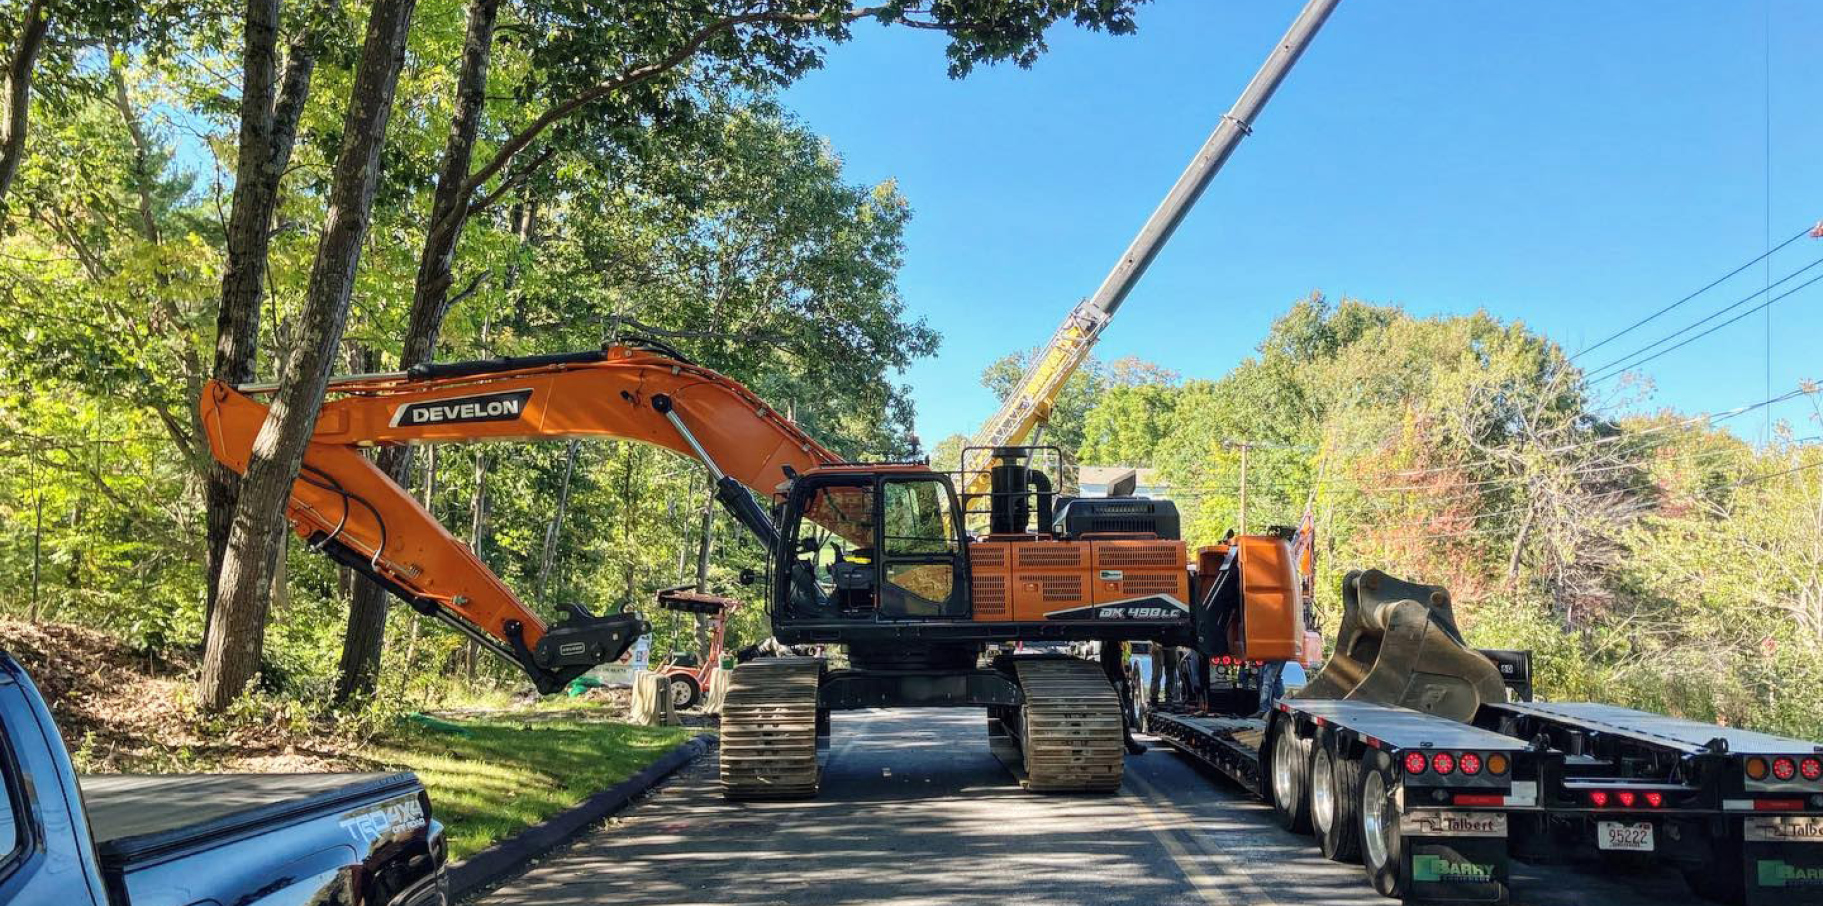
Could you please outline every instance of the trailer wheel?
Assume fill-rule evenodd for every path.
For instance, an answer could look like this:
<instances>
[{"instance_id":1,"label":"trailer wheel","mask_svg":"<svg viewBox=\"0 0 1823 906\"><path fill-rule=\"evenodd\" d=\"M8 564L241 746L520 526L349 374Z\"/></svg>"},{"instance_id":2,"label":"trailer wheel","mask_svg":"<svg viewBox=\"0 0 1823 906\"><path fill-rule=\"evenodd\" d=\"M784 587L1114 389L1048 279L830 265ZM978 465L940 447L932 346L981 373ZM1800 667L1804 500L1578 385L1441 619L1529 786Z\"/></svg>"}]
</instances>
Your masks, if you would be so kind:
<instances>
[{"instance_id":1,"label":"trailer wheel","mask_svg":"<svg viewBox=\"0 0 1823 906\"><path fill-rule=\"evenodd\" d=\"M1274 721L1270 735L1269 787L1276 818L1280 826L1294 833L1309 833L1311 829L1308 789L1310 766L1310 743L1299 739L1289 718Z\"/></svg>"},{"instance_id":2,"label":"trailer wheel","mask_svg":"<svg viewBox=\"0 0 1823 906\"><path fill-rule=\"evenodd\" d=\"M668 676L668 686L674 710L682 710L687 709L697 704L701 696L701 687L694 677L680 672Z\"/></svg>"},{"instance_id":3,"label":"trailer wheel","mask_svg":"<svg viewBox=\"0 0 1823 906\"><path fill-rule=\"evenodd\" d=\"M1374 751L1364 760L1359 775L1359 810L1360 841L1364 866L1374 889L1384 896L1398 898L1403 896L1409 882L1404 872L1404 858L1399 809L1394 798L1398 783L1389 758L1382 752Z\"/></svg>"},{"instance_id":4,"label":"trailer wheel","mask_svg":"<svg viewBox=\"0 0 1823 906\"><path fill-rule=\"evenodd\" d=\"M1350 862L1359 860L1360 830L1357 814L1359 803L1358 788L1361 768L1358 761L1341 757L1337 738L1330 736L1315 744L1310 777L1311 820L1323 855L1332 861Z\"/></svg>"}]
</instances>

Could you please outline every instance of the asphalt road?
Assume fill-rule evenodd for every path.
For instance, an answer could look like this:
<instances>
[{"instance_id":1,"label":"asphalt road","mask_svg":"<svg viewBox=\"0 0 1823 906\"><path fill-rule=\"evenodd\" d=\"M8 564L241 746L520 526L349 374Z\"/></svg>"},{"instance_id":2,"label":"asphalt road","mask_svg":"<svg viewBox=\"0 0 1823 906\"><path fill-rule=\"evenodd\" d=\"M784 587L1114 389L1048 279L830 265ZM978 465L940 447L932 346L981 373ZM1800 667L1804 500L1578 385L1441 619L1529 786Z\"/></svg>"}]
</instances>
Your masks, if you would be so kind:
<instances>
[{"instance_id":1,"label":"asphalt road","mask_svg":"<svg viewBox=\"0 0 1823 906\"><path fill-rule=\"evenodd\" d=\"M700 760L605 828L592 832L477 901L492 906L590 904L995 904L1092 903L1337 906L1390 904L1371 891L1359 866L1326 862L1310 840L1278 830L1266 809L1233 785L1161 745L1128 760L1125 784L1118 796L1046 796L1024 793L986 747L984 715L979 711L895 710L836 714L820 799L795 803L726 803L719 796L714 758ZM1663 872L1623 873L1597 866L1540 868L1516 863L1512 903L1523 906L1664 906L1694 901L1681 880Z\"/></svg>"}]
</instances>

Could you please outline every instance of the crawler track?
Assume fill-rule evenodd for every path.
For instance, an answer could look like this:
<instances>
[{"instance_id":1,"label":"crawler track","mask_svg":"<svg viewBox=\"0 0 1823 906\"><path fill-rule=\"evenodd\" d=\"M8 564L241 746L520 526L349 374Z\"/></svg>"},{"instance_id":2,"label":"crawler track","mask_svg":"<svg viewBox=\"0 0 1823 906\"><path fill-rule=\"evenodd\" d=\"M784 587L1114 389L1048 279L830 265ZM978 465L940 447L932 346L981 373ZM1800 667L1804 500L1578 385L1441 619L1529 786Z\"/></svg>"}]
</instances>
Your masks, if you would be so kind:
<instances>
[{"instance_id":1,"label":"crawler track","mask_svg":"<svg viewBox=\"0 0 1823 906\"><path fill-rule=\"evenodd\" d=\"M1014 663L1026 703L1020 710L1017 737L1022 751L1026 789L1047 792L1101 792L1119 790L1123 774L1124 746L1120 699L1097 664L1077 659L1038 659Z\"/></svg>"},{"instance_id":2,"label":"crawler track","mask_svg":"<svg viewBox=\"0 0 1823 906\"><path fill-rule=\"evenodd\" d=\"M823 663L817 658L776 658L755 660L736 667L730 677L721 720L720 781L724 797L731 799L793 799L814 797L818 793L817 728L818 685Z\"/></svg>"}]
</instances>

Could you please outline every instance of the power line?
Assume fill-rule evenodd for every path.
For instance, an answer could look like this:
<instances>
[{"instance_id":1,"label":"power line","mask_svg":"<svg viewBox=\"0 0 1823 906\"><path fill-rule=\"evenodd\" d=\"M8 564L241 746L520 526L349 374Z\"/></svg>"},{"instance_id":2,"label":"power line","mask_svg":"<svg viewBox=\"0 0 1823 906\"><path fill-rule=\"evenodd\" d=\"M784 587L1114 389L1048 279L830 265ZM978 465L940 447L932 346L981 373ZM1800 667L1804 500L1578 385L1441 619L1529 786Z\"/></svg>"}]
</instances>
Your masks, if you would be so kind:
<instances>
[{"instance_id":1,"label":"power line","mask_svg":"<svg viewBox=\"0 0 1823 906\"><path fill-rule=\"evenodd\" d=\"M1653 312L1640 320L1571 356L1569 361L1574 361L1704 294L1754 265L1768 258L1778 251L1809 234L1811 228L1804 228L1780 245L1741 265L1723 276L1682 298Z\"/></svg>"},{"instance_id":2,"label":"power line","mask_svg":"<svg viewBox=\"0 0 1823 906\"><path fill-rule=\"evenodd\" d=\"M1754 291L1731 304L1715 311L1704 317L1631 352L1622 355L1588 371L1590 382L1606 379L1597 376L1632 359L1707 323L1757 298L1764 298L1772 288L1783 284L1814 268L1823 263L1823 258L1819 258L1775 281L1769 281L1765 287Z\"/></svg>"},{"instance_id":3,"label":"power line","mask_svg":"<svg viewBox=\"0 0 1823 906\"><path fill-rule=\"evenodd\" d=\"M1766 301L1679 343L1630 364L1623 370L1597 378L1592 378L1590 382L1607 381L1620 374L1663 356L1713 333L1759 311L1764 310L1784 299L1818 282L1823 280L1823 274L1819 274L1796 287Z\"/></svg>"}]
</instances>

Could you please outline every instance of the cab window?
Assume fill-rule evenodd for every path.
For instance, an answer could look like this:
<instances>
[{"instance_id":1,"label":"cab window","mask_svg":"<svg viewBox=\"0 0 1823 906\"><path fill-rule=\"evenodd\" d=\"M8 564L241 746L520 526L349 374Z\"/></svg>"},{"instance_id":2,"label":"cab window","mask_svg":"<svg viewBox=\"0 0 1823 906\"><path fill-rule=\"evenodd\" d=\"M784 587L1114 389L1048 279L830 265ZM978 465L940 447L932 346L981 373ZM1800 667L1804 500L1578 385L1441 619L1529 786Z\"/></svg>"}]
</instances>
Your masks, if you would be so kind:
<instances>
[{"instance_id":1,"label":"cab window","mask_svg":"<svg viewBox=\"0 0 1823 906\"><path fill-rule=\"evenodd\" d=\"M871 616L874 608L873 489L871 481L831 484L813 489L802 505L802 517L796 524L788 576L790 611L800 617L842 617Z\"/></svg>"},{"instance_id":2,"label":"cab window","mask_svg":"<svg viewBox=\"0 0 1823 906\"><path fill-rule=\"evenodd\" d=\"M962 579L952 503L948 486L939 480L927 479L887 480L882 487L882 535L884 584L881 590L880 611L884 619L967 618L969 601L961 592Z\"/></svg>"},{"instance_id":3,"label":"cab window","mask_svg":"<svg viewBox=\"0 0 1823 906\"><path fill-rule=\"evenodd\" d=\"M934 481L896 481L885 484L885 522L884 542L888 556L907 554L946 554L952 550L954 537L947 496L942 485Z\"/></svg>"}]
</instances>

